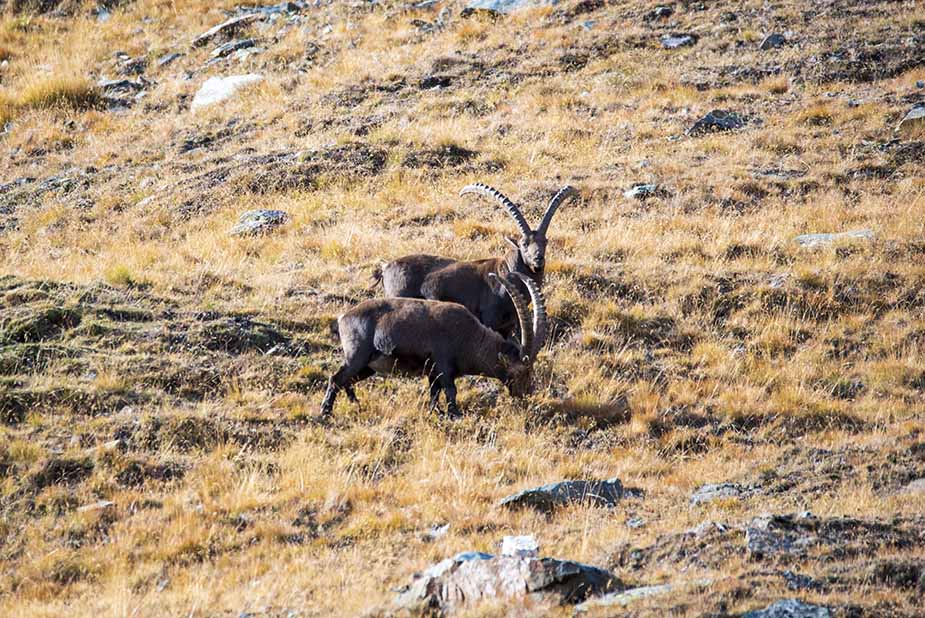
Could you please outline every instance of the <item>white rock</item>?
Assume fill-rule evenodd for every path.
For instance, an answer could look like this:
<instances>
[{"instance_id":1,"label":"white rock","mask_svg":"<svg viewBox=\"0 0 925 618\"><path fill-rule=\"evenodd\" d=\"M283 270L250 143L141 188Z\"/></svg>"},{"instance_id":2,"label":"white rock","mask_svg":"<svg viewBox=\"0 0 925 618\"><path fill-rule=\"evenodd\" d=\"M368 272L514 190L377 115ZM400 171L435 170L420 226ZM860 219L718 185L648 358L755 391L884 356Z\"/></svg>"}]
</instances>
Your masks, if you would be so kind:
<instances>
[{"instance_id":1,"label":"white rock","mask_svg":"<svg viewBox=\"0 0 925 618\"><path fill-rule=\"evenodd\" d=\"M114 502L106 500L102 500L95 503L82 506L77 509L78 512L87 512L92 511L103 510L108 508L114 506Z\"/></svg>"},{"instance_id":2,"label":"white rock","mask_svg":"<svg viewBox=\"0 0 925 618\"><path fill-rule=\"evenodd\" d=\"M870 229L864 229L838 233L824 233L804 234L793 239L804 248L811 248L831 244L837 241L857 239L866 240L873 240L874 234Z\"/></svg>"},{"instance_id":3,"label":"white rock","mask_svg":"<svg viewBox=\"0 0 925 618\"><path fill-rule=\"evenodd\" d=\"M201 108L228 100L234 96L238 91L264 81L264 76L257 74L248 74L225 77L212 77L205 81L196 94L191 104L191 111L195 112Z\"/></svg>"},{"instance_id":4,"label":"white rock","mask_svg":"<svg viewBox=\"0 0 925 618\"><path fill-rule=\"evenodd\" d=\"M502 540L501 551L502 555L507 556L523 558L529 558L538 556L539 547L538 543L534 535L527 535L523 536L504 536Z\"/></svg>"}]
</instances>

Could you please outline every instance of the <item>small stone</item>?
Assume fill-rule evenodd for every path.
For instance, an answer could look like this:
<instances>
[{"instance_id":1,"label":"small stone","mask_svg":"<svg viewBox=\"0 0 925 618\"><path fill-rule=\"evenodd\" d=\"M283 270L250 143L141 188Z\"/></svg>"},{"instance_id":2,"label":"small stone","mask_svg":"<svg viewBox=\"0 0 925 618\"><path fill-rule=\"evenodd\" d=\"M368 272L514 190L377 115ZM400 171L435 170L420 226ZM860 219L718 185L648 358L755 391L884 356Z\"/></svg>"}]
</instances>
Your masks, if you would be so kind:
<instances>
[{"instance_id":1,"label":"small stone","mask_svg":"<svg viewBox=\"0 0 925 618\"><path fill-rule=\"evenodd\" d=\"M288 213L278 210L271 210L259 209L245 212L241 216L238 222L230 231L230 235L256 235L268 232L273 229L277 228L288 220Z\"/></svg>"},{"instance_id":2,"label":"small stone","mask_svg":"<svg viewBox=\"0 0 925 618\"><path fill-rule=\"evenodd\" d=\"M181 53L168 53L158 59L156 63L158 67L163 67L167 66L184 55Z\"/></svg>"},{"instance_id":3,"label":"small stone","mask_svg":"<svg viewBox=\"0 0 925 618\"><path fill-rule=\"evenodd\" d=\"M139 92L145 88L145 82L141 80L135 81L124 79L118 80L101 80L96 85L107 94L134 92Z\"/></svg>"},{"instance_id":4,"label":"small stone","mask_svg":"<svg viewBox=\"0 0 925 618\"><path fill-rule=\"evenodd\" d=\"M210 53L210 57L213 59L219 59L239 50L250 48L255 46L255 39L238 39L219 46Z\"/></svg>"},{"instance_id":5,"label":"small stone","mask_svg":"<svg viewBox=\"0 0 925 618\"><path fill-rule=\"evenodd\" d=\"M657 184L652 183L648 184L644 183L637 183L632 185L632 187L623 193L624 197L628 199L633 199L644 200L649 197L656 196L659 192L659 188Z\"/></svg>"},{"instance_id":6,"label":"small stone","mask_svg":"<svg viewBox=\"0 0 925 618\"><path fill-rule=\"evenodd\" d=\"M902 493L911 494L925 494L925 478L920 478L910 482L903 487Z\"/></svg>"},{"instance_id":7,"label":"small stone","mask_svg":"<svg viewBox=\"0 0 925 618\"><path fill-rule=\"evenodd\" d=\"M920 104L913 107L906 115L897 127L897 132L904 137L910 137L917 133L925 134L925 105Z\"/></svg>"},{"instance_id":8,"label":"small stone","mask_svg":"<svg viewBox=\"0 0 925 618\"><path fill-rule=\"evenodd\" d=\"M813 248L831 244L838 241L845 240L873 240L874 234L870 229L863 229L839 233L814 233L797 236L794 241L804 248Z\"/></svg>"},{"instance_id":9,"label":"small stone","mask_svg":"<svg viewBox=\"0 0 925 618\"><path fill-rule=\"evenodd\" d=\"M77 509L77 512L87 512L103 510L108 508L114 506L114 502L106 500L102 500L95 503L90 504L82 506Z\"/></svg>"},{"instance_id":10,"label":"small stone","mask_svg":"<svg viewBox=\"0 0 925 618\"><path fill-rule=\"evenodd\" d=\"M445 88L451 85L451 80L449 76L433 75L422 79L419 86L423 90L427 90L441 88Z\"/></svg>"},{"instance_id":11,"label":"small stone","mask_svg":"<svg viewBox=\"0 0 925 618\"><path fill-rule=\"evenodd\" d=\"M743 615L743 618L831 618L831 611L826 607L804 603L798 600L792 599L779 601L763 609L748 612Z\"/></svg>"},{"instance_id":12,"label":"small stone","mask_svg":"<svg viewBox=\"0 0 925 618\"><path fill-rule=\"evenodd\" d=\"M195 95L191 104L191 111L195 111L201 108L225 101L231 98L239 91L249 86L262 82L265 78L257 73L225 77L212 77L205 81Z\"/></svg>"},{"instance_id":13,"label":"small stone","mask_svg":"<svg viewBox=\"0 0 925 618\"><path fill-rule=\"evenodd\" d=\"M522 558L532 558L537 556L539 551L539 545L534 535L527 535L523 536L504 536L502 540L501 549L501 555Z\"/></svg>"},{"instance_id":14,"label":"small stone","mask_svg":"<svg viewBox=\"0 0 925 618\"><path fill-rule=\"evenodd\" d=\"M760 46L760 50L768 50L783 47L787 42L786 38L781 33L774 33L767 36L762 42Z\"/></svg>"},{"instance_id":15,"label":"small stone","mask_svg":"<svg viewBox=\"0 0 925 618\"><path fill-rule=\"evenodd\" d=\"M697 35L691 34L672 34L662 37L661 42L662 46L666 49L675 49L688 46L692 46L696 44L699 38Z\"/></svg>"},{"instance_id":16,"label":"small stone","mask_svg":"<svg viewBox=\"0 0 925 618\"><path fill-rule=\"evenodd\" d=\"M507 497L501 501L500 506L511 508L531 507L541 511L549 511L556 507L574 503L588 503L598 506L612 507L624 497L638 493L633 490L625 490L619 480L615 478L606 481L594 480L573 480L558 482L522 491Z\"/></svg>"},{"instance_id":17,"label":"small stone","mask_svg":"<svg viewBox=\"0 0 925 618\"><path fill-rule=\"evenodd\" d=\"M639 529L645 527L646 523L646 520L640 517L631 517L626 522L627 527L634 529Z\"/></svg>"},{"instance_id":18,"label":"small stone","mask_svg":"<svg viewBox=\"0 0 925 618\"><path fill-rule=\"evenodd\" d=\"M422 539L426 542L431 542L443 537L447 534L450 528L450 524L445 524L439 525L439 524L431 527L422 535Z\"/></svg>"},{"instance_id":19,"label":"small stone","mask_svg":"<svg viewBox=\"0 0 925 618\"><path fill-rule=\"evenodd\" d=\"M511 13L520 9L540 6L554 4L556 0L471 0L467 3L465 11L487 11L502 14L506 14Z\"/></svg>"},{"instance_id":20,"label":"small stone","mask_svg":"<svg viewBox=\"0 0 925 618\"><path fill-rule=\"evenodd\" d=\"M649 22L668 18L674 13L674 9L669 6L660 5L645 15L644 21Z\"/></svg>"},{"instance_id":21,"label":"small stone","mask_svg":"<svg viewBox=\"0 0 925 618\"><path fill-rule=\"evenodd\" d=\"M690 498L690 504L694 506L708 503L718 499L739 498L749 495L750 491L735 483L722 483L718 484L709 484L699 487Z\"/></svg>"},{"instance_id":22,"label":"small stone","mask_svg":"<svg viewBox=\"0 0 925 618\"><path fill-rule=\"evenodd\" d=\"M119 75L127 76L143 74L147 68L148 60L142 56L138 58L127 58L122 61L118 69Z\"/></svg>"},{"instance_id":23,"label":"small stone","mask_svg":"<svg viewBox=\"0 0 925 618\"><path fill-rule=\"evenodd\" d=\"M781 573L782 576L785 580L789 589L794 590L819 590L823 588L818 582L809 576L801 574L794 573L788 570Z\"/></svg>"},{"instance_id":24,"label":"small stone","mask_svg":"<svg viewBox=\"0 0 925 618\"><path fill-rule=\"evenodd\" d=\"M192 47L201 47L205 45L214 38L220 34L230 34L260 19L260 15L253 13L232 18L227 20L203 33L194 39L192 43Z\"/></svg>"},{"instance_id":25,"label":"small stone","mask_svg":"<svg viewBox=\"0 0 925 618\"><path fill-rule=\"evenodd\" d=\"M720 132L729 131L741 128L745 125L745 120L738 113L717 109L710 112L698 120L687 132L688 135L693 136L701 135L714 132Z\"/></svg>"}]
</instances>

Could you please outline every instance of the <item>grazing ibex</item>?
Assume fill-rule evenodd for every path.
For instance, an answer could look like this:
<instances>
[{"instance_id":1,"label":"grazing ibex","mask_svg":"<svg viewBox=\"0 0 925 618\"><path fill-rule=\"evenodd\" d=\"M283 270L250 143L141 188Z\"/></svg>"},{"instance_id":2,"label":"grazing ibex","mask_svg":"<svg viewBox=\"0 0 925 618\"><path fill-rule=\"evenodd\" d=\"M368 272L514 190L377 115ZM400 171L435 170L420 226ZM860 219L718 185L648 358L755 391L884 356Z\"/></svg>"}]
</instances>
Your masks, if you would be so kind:
<instances>
[{"instance_id":1,"label":"grazing ibex","mask_svg":"<svg viewBox=\"0 0 925 618\"><path fill-rule=\"evenodd\" d=\"M545 341L547 329L547 317L544 300L538 287L530 278L517 273L530 294L533 304L533 323L530 324L527 302L512 280L495 278L511 297L520 324L521 344L516 344L483 325L464 307L456 303L404 298L366 300L338 317L338 331L346 361L329 380L321 408L321 416L331 414L338 390L344 390L350 400L357 402L352 385L376 373L419 376L427 375L430 383L430 408L436 408L442 387L447 405L447 414L452 417L459 416L456 400L455 377L467 375L479 375L497 378L505 384L512 395L520 397L531 392L533 364Z\"/></svg>"},{"instance_id":2,"label":"grazing ibex","mask_svg":"<svg viewBox=\"0 0 925 618\"><path fill-rule=\"evenodd\" d=\"M578 196L578 192L570 186L563 187L551 198L540 224L535 230L531 229L518 206L494 188L480 183L465 186L459 195L476 194L496 200L514 220L521 234L519 241L506 238L512 249L502 257L470 261L464 261L424 254L406 256L384 264L374 275L376 282L382 280L387 297L422 298L459 303L475 315L481 323L507 338L513 332L515 325L515 309L509 297L498 283L512 273L524 275L541 287L543 283L548 228L557 208L569 198ZM514 282L523 295L525 288L518 282Z\"/></svg>"}]
</instances>

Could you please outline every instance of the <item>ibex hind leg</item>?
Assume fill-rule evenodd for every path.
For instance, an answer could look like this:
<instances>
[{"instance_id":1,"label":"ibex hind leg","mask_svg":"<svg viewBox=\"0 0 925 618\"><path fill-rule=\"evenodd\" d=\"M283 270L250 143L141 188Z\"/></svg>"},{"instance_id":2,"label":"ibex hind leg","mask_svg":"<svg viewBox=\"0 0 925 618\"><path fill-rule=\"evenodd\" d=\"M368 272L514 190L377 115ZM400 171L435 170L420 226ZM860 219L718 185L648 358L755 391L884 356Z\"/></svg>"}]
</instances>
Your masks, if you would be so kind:
<instances>
[{"instance_id":1,"label":"ibex hind leg","mask_svg":"<svg viewBox=\"0 0 925 618\"><path fill-rule=\"evenodd\" d=\"M368 367L364 367L357 375L350 379L350 381L342 387L349 400L354 403L359 403L354 390L353 385L367 378L372 376L375 372Z\"/></svg>"},{"instance_id":2,"label":"ibex hind leg","mask_svg":"<svg viewBox=\"0 0 925 618\"><path fill-rule=\"evenodd\" d=\"M321 407L321 416L327 416L332 412L338 391L343 389L351 401L357 402L355 393L352 387L355 383L372 375L375 373L364 364L357 366L356 364L344 363L339 369L329 380L325 395Z\"/></svg>"}]
</instances>

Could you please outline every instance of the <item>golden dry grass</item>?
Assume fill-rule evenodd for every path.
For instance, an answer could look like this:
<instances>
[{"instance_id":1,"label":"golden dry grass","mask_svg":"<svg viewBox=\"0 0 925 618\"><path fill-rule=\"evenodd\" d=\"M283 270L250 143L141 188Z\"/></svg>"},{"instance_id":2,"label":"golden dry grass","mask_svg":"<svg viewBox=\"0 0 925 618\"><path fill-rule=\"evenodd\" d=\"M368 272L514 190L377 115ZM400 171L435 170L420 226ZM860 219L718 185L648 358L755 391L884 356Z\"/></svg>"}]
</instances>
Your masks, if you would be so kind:
<instances>
[{"instance_id":1,"label":"golden dry grass","mask_svg":"<svg viewBox=\"0 0 925 618\"><path fill-rule=\"evenodd\" d=\"M873 15L826 14L804 21L801 3L740 3L738 23L721 22L722 7L677 12L681 28L706 31L697 47L667 52L642 17L655 3L636 2L579 13L579 1L501 19L454 17L441 32L420 34L410 20L437 16L387 3L368 9L337 4L305 12L302 23L283 32L283 21L248 31L266 52L201 71L210 49L190 50L192 37L224 19L236 3L136 1L99 23L84 6L69 17L6 15L0 29L0 45L13 51L0 88L0 124L13 123L0 138L0 184L27 177L38 180L0 193L0 267L3 301L0 402L34 401L23 417L0 426L0 616L89 616L356 615L383 605L415 571L462 550L494 551L504 534L536 532L546 554L611 567L620 544L642 547L711 519L740 523L760 513L811 510L821 517L913 518L925 504L893 478L923 434L922 212L925 184L914 140L888 145L922 68L871 81L815 80L801 62L846 41L907 39L915 24L915 5L873 3ZM331 427L314 425L321 384L339 360L330 320L352 301L369 296L369 274L381 261L416 251L475 258L502 252L513 225L496 207L455 196L474 180L492 184L525 206L532 222L554 191L567 182L581 189L582 199L563 208L552 226L546 293L558 333L540 359L535 396L518 402L486 380L464 380L459 391L466 418L451 424L426 415L426 390L416 381L372 380L358 387L361 407L340 401ZM756 565L737 555L724 569L690 568L690 576L717 579L707 590L686 592L679 607L644 601L641 616L749 610L791 592L781 582L755 584ZM568 477L618 478L648 495L611 511L575 505L551 516L501 510L495 502L515 490ZM688 495L701 483L758 478L802 457L809 475L814 449L847 453L851 471L789 491L691 509ZM100 107L91 84L115 72L114 50L155 59L174 49L186 56L145 74L157 83L125 113ZM212 315L233 321L246 314L273 325L302 346L294 353L213 349L197 328ZM912 594L896 588L846 585L802 597L879 614L915 615ZM207 75L265 73L266 85L193 117L188 100ZM7 335L43 303L85 312L38 349ZM703 112L729 108L761 119L739 132L676 140ZM226 234L241 211L280 207L292 218L273 235L243 239ZM872 229L876 238L805 251L792 241L798 233ZM801 44L759 54L766 9L799 32ZM37 486L44 465L63 459L92 466L85 479ZM635 585L675 580L677 564L616 573ZM730 78L730 67L771 64L788 66L780 75ZM658 182L666 193L642 203L622 195L635 182ZM150 321L87 309L101 303L155 314ZM427 157L450 146L471 150L474 156L451 164ZM306 183L273 174L316 164ZM261 164L255 157L298 151L287 163ZM430 543L423 532L449 522L448 535ZM64 175L70 183L39 192L39 181ZM798 566L818 578L832 573L809 560ZM435 74L450 84L430 91L420 83ZM103 499L115 504L102 510L76 510ZM635 515L647 520L642 530L625 525Z\"/></svg>"}]
</instances>

